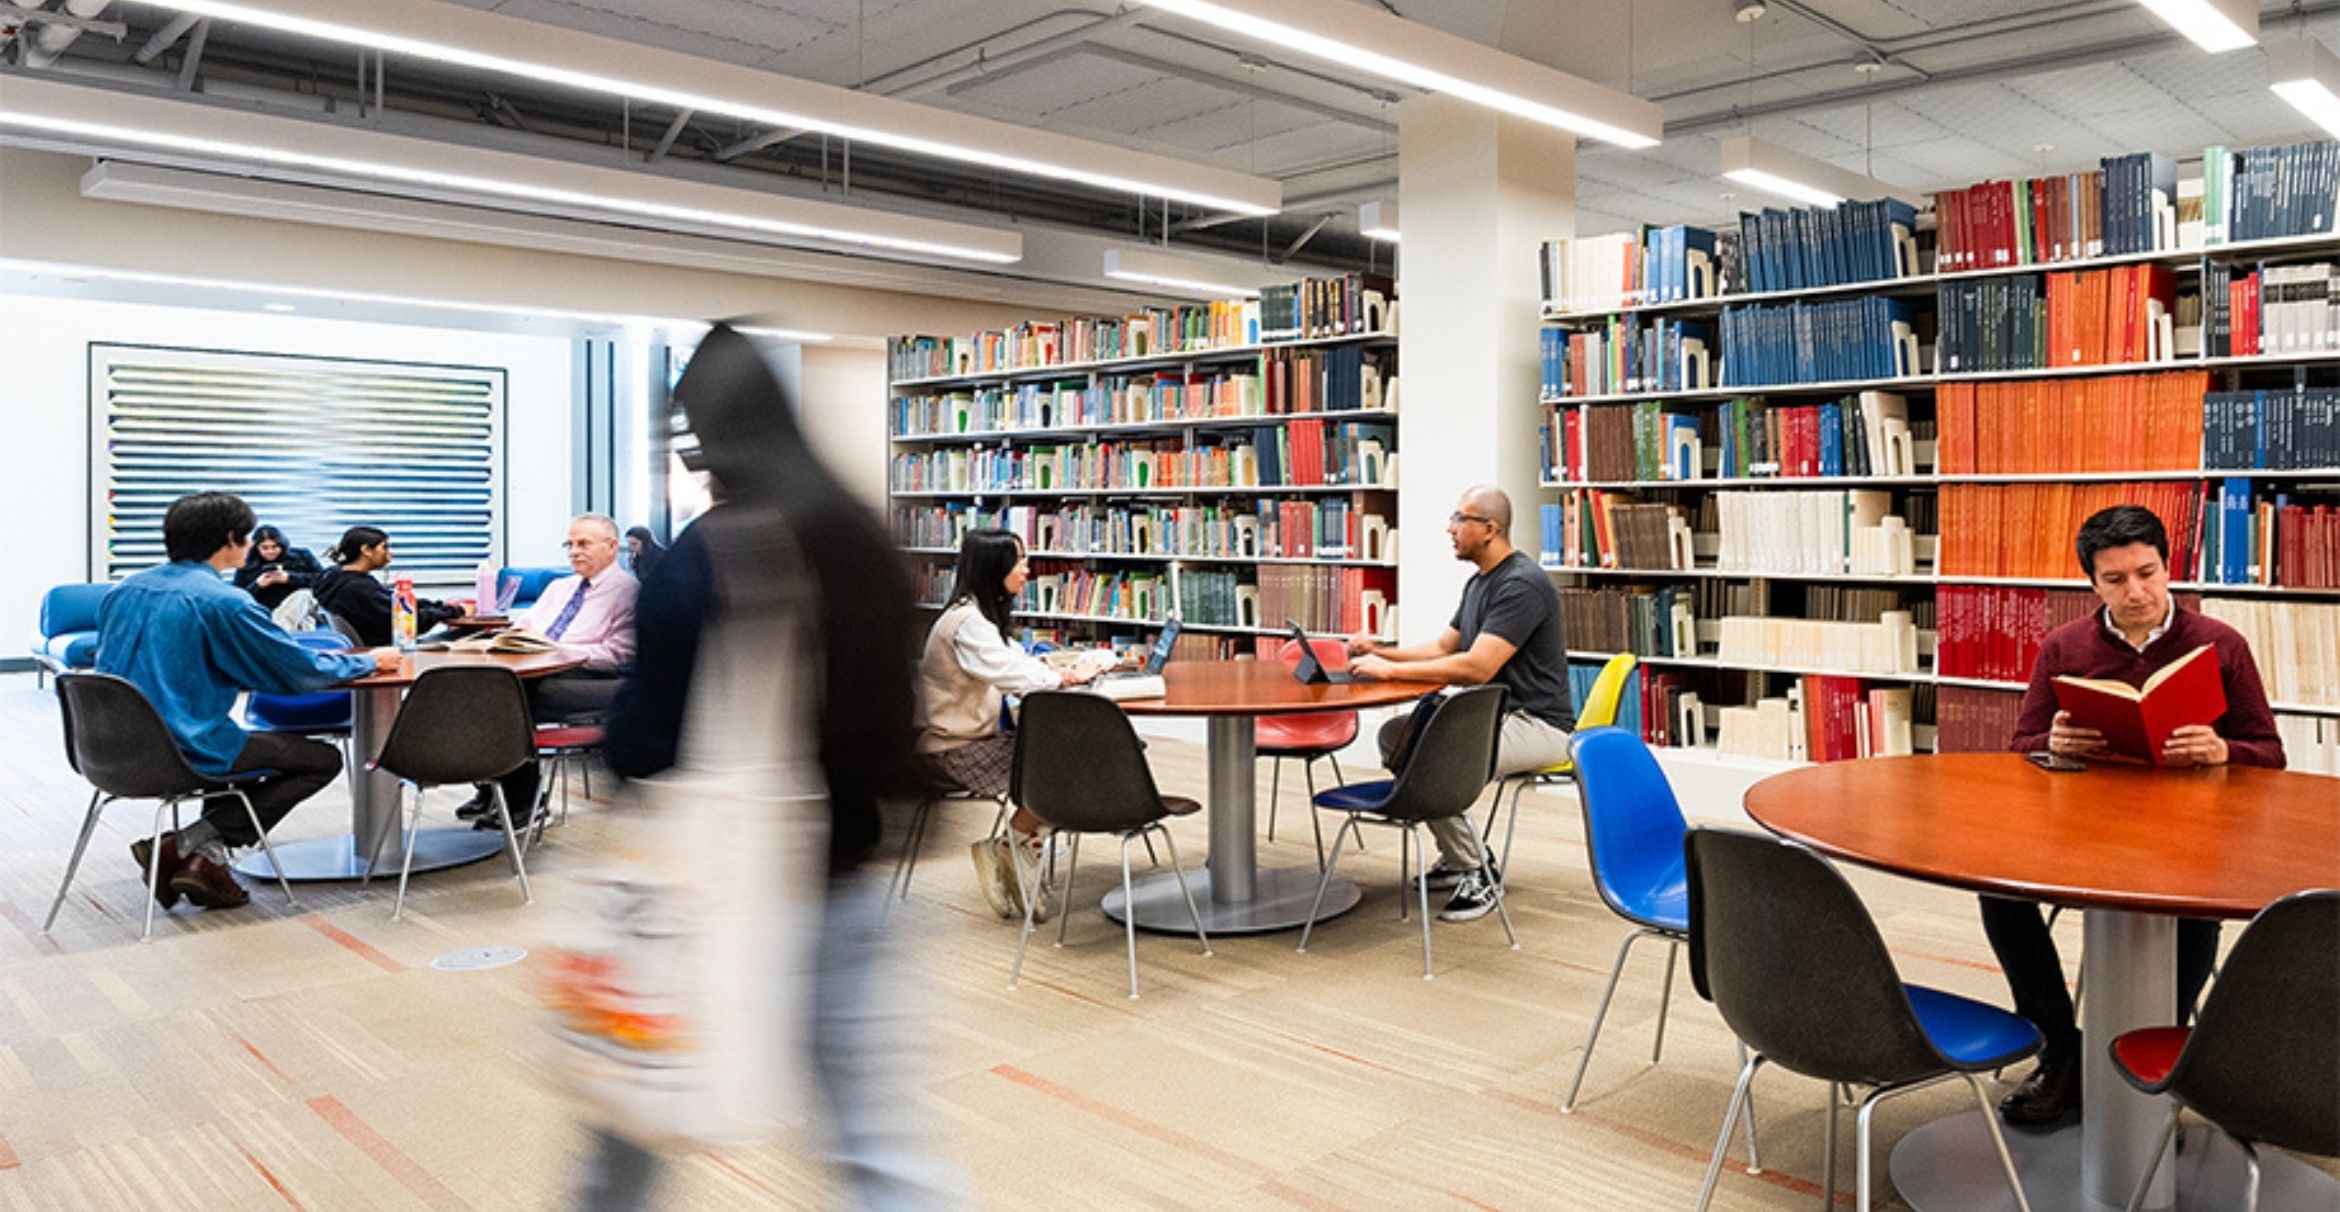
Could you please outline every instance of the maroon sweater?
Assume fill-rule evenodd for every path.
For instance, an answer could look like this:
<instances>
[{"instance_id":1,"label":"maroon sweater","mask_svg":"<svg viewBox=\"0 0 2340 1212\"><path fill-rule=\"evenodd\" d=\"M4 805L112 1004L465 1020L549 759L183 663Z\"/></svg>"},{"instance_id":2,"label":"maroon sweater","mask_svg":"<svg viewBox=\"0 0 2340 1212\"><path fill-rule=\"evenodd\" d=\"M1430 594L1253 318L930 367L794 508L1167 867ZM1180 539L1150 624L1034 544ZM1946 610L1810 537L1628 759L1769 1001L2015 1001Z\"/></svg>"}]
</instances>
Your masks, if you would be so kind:
<instances>
[{"instance_id":1,"label":"maroon sweater","mask_svg":"<svg viewBox=\"0 0 2340 1212\"><path fill-rule=\"evenodd\" d=\"M2044 639L2009 747L2013 752L2045 751L2057 703L2051 680L2060 675L2117 680L2140 687L2149 676L2203 644L2212 645L2221 669L2228 709L2211 727L2228 743L2230 764L2283 769L2286 759L2255 661L2245 638L2228 625L2173 605L2174 615L2169 630L2140 652L2107 630L2102 609L2053 629Z\"/></svg>"}]
</instances>

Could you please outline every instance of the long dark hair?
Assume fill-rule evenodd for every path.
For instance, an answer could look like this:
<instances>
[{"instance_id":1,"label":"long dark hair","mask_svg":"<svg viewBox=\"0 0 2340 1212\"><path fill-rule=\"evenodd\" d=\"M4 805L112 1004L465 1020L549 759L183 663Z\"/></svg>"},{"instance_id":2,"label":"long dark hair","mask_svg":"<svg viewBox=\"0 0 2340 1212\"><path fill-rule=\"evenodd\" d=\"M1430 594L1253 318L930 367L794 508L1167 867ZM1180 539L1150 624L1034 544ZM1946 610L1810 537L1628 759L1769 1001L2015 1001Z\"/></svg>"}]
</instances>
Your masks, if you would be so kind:
<instances>
[{"instance_id":1,"label":"long dark hair","mask_svg":"<svg viewBox=\"0 0 2340 1212\"><path fill-rule=\"evenodd\" d=\"M754 344L725 324L717 324L700 343L674 393L697 447L685 459L709 471L721 489L719 507L701 520L719 578L735 578L740 592L725 602L759 598L758 574L797 575L775 566L772 553L791 549L817 600L820 756L831 803L830 871L846 871L866 858L882 835L881 805L923 793L914 744L916 638L913 585L882 522L842 485L812 450L796 423L790 401Z\"/></svg>"},{"instance_id":2,"label":"long dark hair","mask_svg":"<svg viewBox=\"0 0 2340 1212\"><path fill-rule=\"evenodd\" d=\"M1010 634L1013 599L1006 586L1006 579L1023 556L1023 546L1017 535L1003 529L975 528L964 533L955 567L950 602L972 600L981 614L998 628L1003 637Z\"/></svg>"},{"instance_id":3,"label":"long dark hair","mask_svg":"<svg viewBox=\"0 0 2340 1212\"><path fill-rule=\"evenodd\" d=\"M276 560L280 561L290 554L291 547L282 531L274 525L259 525L252 530L250 538L251 549L247 554L246 566L258 566L272 562L261 557L259 549L261 543L272 540L280 546L280 553Z\"/></svg>"},{"instance_id":4,"label":"long dark hair","mask_svg":"<svg viewBox=\"0 0 2340 1212\"><path fill-rule=\"evenodd\" d=\"M389 536L384 530L370 526L357 526L347 529L336 546L327 556L333 564L344 565L358 558L364 549L389 542Z\"/></svg>"}]
</instances>

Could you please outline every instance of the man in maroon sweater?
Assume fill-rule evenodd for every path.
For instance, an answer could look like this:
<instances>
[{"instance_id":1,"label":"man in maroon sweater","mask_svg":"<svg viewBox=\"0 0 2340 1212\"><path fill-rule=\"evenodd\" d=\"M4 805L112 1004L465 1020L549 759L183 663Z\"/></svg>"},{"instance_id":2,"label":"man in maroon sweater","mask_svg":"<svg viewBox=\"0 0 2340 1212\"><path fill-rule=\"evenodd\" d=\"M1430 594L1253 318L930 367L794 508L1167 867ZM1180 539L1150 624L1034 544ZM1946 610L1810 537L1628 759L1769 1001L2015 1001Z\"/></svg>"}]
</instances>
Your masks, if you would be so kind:
<instances>
[{"instance_id":1,"label":"man in maroon sweater","mask_svg":"<svg viewBox=\"0 0 2340 1212\"><path fill-rule=\"evenodd\" d=\"M2247 640L2223 623L2178 608L2169 593L2167 532L2151 510L2125 504L2099 512L2084 523L2076 539L2078 560L2105 609L2059 627L2045 637L2010 744L2011 750L2085 757L2104 747L2101 733L2072 725L2068 713L2057 710L2052 680L2059 675L2114 679L2139 687L2150 675L2204 644L2213 646L2223 680L2228 709L2213 725L2190 725L2171 733L2162 760L2183 765L2235 764L2282 768L2286 759ZM2080 1104L2081 1038L2057 949L2036 902L1982 897L1983 925L2011 988L2017 1011L2041 1029L2045 1042L2037 1069L1999 1105L2010 1124L2053 1124ZM2186 1017L2214 966L2220 930L2217 921L2181 920L2178 933L2178 1016Z\"/></svg>"}]
</instances>

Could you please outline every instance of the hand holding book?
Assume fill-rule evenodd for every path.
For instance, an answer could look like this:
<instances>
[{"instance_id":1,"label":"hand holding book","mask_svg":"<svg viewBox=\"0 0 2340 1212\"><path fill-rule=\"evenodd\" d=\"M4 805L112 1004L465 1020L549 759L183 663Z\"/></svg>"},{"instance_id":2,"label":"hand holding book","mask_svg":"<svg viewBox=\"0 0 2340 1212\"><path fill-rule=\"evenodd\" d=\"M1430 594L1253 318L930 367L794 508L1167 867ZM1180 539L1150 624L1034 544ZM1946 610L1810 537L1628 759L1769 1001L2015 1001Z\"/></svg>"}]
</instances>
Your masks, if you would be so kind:
<instances>
[{"instance_id":1,"label":"hand holding book","mask_svg":"<svg viewBox=\"0 0 2340 1212\"><path fill-rule=\"evenodd\" d=\"M2060 709L2050 728L2050 751L2075 757L2103 753L2168 765L2219 764L2226 759L2226 744L2210 726L2227 711L2224 687L2215 650L2204 644L2156 672L2137 688L2114 680L2056 676L2053 685Z\"/></svg>"}]
</instances>

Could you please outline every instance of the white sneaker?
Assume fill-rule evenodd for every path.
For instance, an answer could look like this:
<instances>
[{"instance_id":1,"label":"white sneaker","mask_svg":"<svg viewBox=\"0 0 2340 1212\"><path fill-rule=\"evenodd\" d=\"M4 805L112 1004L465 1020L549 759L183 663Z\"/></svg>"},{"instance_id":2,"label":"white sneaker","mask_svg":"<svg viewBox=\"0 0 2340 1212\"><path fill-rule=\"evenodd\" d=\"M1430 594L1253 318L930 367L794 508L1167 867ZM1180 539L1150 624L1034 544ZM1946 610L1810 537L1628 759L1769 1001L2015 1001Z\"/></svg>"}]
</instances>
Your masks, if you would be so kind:
<instances>
[{"instance_id":1,"label":"white sneaker","mask_svg":"<svg viewBox=\"0 0 2340 1212\"><path fill-rule=\"evenodd\" d=\"M978 878L978 884L987 902L1002 919L1021 918L1022 908L1012 883L1012 864L1002 840L995 837L986 837L971 843L971 855Z\"/></svg>"},{"instance_id":2,"label":"white sneaker","mask_svg":"<svg viewBox=\"0 0 2340 1212\"><path fill-rule=\"evenodd\" d=\"M1013 857L1010 867L1017 904L1017 915L1021 916L1024 900L1032 901L1032 921L1037 924L1045 921L1049 914L1043 865L1047 856L1046 843L1037 836L1013 836L1000 844Z\"/></svg>"}]
</instances>

